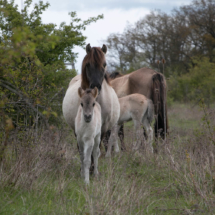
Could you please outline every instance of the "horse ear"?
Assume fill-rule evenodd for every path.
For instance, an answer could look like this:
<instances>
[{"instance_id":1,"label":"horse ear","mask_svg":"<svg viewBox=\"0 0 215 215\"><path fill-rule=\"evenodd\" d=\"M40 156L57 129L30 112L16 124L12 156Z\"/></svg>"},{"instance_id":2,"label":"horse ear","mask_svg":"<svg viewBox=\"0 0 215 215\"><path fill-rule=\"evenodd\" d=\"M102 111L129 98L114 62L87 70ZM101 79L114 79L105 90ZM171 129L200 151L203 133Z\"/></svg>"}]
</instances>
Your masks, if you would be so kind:
<instances>
[{"instance_id":1,"label":"horse ear","mask_svg":"<svg viewBox=\"0 0 215 215\"><path fill-rule=\"evenodd\" d=\"M103 48L101 48L104 53L105 55L107 51L107 47L104 43L102 47Z\"/></svg>"},{"instance_id":2,"label":"horse ear","mask_svg":"<svg viewBox=\"0 0 215 215\"><path fill-rule=\"evenodd\" d=\"M87 54L89 54L91 50L91 48L90 43L86 46L86 50Z\"/></svg>"},{"instance_id":3,"label":"horse ear","mask_svg":"<svg viewBox=\"0 0 215 215\"><path fill-rule=\"evenodd\" d=\"M96 98L98 95L98 88L97 87L93 87L95 88L91 91L94 98Z\"/></svg>"},{"instance_id":4,"label":"horse ear","mask_svg":"<svg viewBox=\"0 0 215 215\"><path fill-rule=\"evenodd\" d=\"M78 89L78 92L80 99L83 95L84 91L80 86Z\"/></svg>"}]
</instances>

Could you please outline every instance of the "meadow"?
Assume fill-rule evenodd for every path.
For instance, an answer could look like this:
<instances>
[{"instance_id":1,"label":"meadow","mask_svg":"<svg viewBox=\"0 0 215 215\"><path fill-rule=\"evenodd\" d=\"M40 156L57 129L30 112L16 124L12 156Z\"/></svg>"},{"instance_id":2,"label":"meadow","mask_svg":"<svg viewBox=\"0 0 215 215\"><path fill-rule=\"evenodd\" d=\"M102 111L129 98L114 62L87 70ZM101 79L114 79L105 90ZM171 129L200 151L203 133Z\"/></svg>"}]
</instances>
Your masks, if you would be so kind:
<instances>
[{"instance_id":1,"label":"meadow","mask_svg":"<svg viewBox=\"0 0 215 215\"><path fill-rule=\"evenodd\" d=\"M10 132L7 150L0 162L0 214L6 215L17 214L29 215L34 214L82 214L86 215L107 214L185 214L215 214L215 167L214 163L215 147L215 106L208 108L203 104L194 106L189 104L182 104L174 103L169 107L168 112L170 127L166 142L158 139L158 154L152 154L143 148L137 151L131 150L134 143L134 134L132 123L127 123L125 127L125 141L127 150L118 154L112 153L112 158L104 158L104 148L100 149L103 153L99 159L99 170L100 174L98 178L91 176L89 186L85 185L80 176L80 160L76 140L73 133L62 119L62 124L57 128L53 126L48 130L41 130L40 135L36 136L33 130L18 132L14 130Z\"/></svg>"}]
</instances>

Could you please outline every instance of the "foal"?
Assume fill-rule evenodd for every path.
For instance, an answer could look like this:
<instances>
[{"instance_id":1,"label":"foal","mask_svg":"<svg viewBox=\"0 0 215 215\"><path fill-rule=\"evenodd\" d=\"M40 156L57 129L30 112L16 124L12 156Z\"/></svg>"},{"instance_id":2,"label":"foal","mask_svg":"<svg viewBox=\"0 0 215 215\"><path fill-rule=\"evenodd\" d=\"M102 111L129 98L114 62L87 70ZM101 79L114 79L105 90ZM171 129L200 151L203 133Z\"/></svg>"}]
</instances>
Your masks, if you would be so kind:
<instances>
[{"instance_id":1,"label":"foal","mask_svg":"<svg viewBox=\"0 0 215 215\"><path fill-rule=\"evenodd\" d=\"M115 151L115 152L119 152L118 141L117 136L120 125L124 123L125 122L133 120L135 132L136 134L137 143L135 148L138 148L140 144L140 140L139 139L141 131L142 133L141 124L145 129L145 131L147 135L147 142L149 146L151 151L153 152L152 142L153 140L153 130L151 126L154 116L154 106L151 100L146 98L144 95L138 94L132 94L127 96L119 98L120 108L120 116L118 121L118 125L114 126L111 131L111 135L109 139L108 148L106 155L106 157L110 157L111 153L112 145L114 145Z\"/></svg>"},{"instance_id":2,"label":"foal","mask_svg":"<svg viewBox=\"0 0 215 215\"><path fill-rule=\"evenodd\" d=\"M89 183L89 170L91 163L91 154L93 154L94 162L94 175L98 175L98 159L100 155L100 151L99 147L101 136L101 110L100 106L96 101L98 94L98 90L96 87L93 89L87 89L84 91L81 87L77 90L80 98L80 105L78 109L77 115L75 119L75 130L77 137L81 162L81 175L84 179L87 184Z\"/></svg>"}]
</instances>

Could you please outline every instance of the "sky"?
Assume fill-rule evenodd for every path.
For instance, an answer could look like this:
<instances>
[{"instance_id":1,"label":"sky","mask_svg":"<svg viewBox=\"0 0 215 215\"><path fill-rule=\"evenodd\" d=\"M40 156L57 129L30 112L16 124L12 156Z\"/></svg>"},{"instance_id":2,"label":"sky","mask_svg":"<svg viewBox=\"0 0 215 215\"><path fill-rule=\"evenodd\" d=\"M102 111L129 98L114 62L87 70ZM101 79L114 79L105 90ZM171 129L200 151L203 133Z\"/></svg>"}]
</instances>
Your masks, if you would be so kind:
<instances>
[{"instance_id":1,"label":"sky","mask_svg":"<svg viewBox=\"0 0 215 215\"><path fill-rule=\"evenodd\" d=\"M76 11L77 17L83 19L81 20L86 20L90 17L95 17L101 14L105 15L103 19L99 20L95 23L90 24L82 34L87 37L86 44L90 43L92 47L94 46L98 47L102 47L103 43L111 33L122 33L128 23L133 24L148 14L153 10L160 10L167 13L170 13L172 9L191 3L191 0L102 0L49 0L43 2L49 2L50 4L49 8L45 11L42 17L44 23L53 23L58 25L62 22L69 24L70 20L69 12ZM74 52L79 54L75 66L76 70L80 73L81 69L81 64L84 57L86 53L82 47L75 47ZM21 5L23 4L24 0L15 0L15 2L21 10ZM33 0L33 4L38 3L40 0Z\"/></svg>"}]
</instances>

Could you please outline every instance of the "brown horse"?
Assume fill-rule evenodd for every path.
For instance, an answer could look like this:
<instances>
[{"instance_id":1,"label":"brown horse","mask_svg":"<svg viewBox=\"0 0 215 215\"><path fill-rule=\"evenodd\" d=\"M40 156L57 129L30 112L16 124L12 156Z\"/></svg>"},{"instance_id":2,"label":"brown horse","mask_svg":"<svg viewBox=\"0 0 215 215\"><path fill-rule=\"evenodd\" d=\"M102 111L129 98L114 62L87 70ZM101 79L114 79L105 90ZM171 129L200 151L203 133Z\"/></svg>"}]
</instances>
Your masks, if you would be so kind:
<instances>
[{"instance_id":1,"label":"brown horse","mask_svg":"<svg viewBox=\"0 0 215 215\"><path fill-rule=\"evenodd\" d=\"M159 135L164 139L167 132L168 126L167 110L166 97L166 89L167 87L165 77L160 73L148 68L142 68L129 74L123 75L117 72L110 74L109 77L111 80L110 82L116 93L119 98L132 94L137 93L144 95L153 101L155 114L155 122L154 126L155 130L155 136L158 137ZM123 128L121 128L121 133L120 137L121 141L123 140ZM124 144L122 141L122 147L123 149Z\"/></svg>"}]
</instances>

